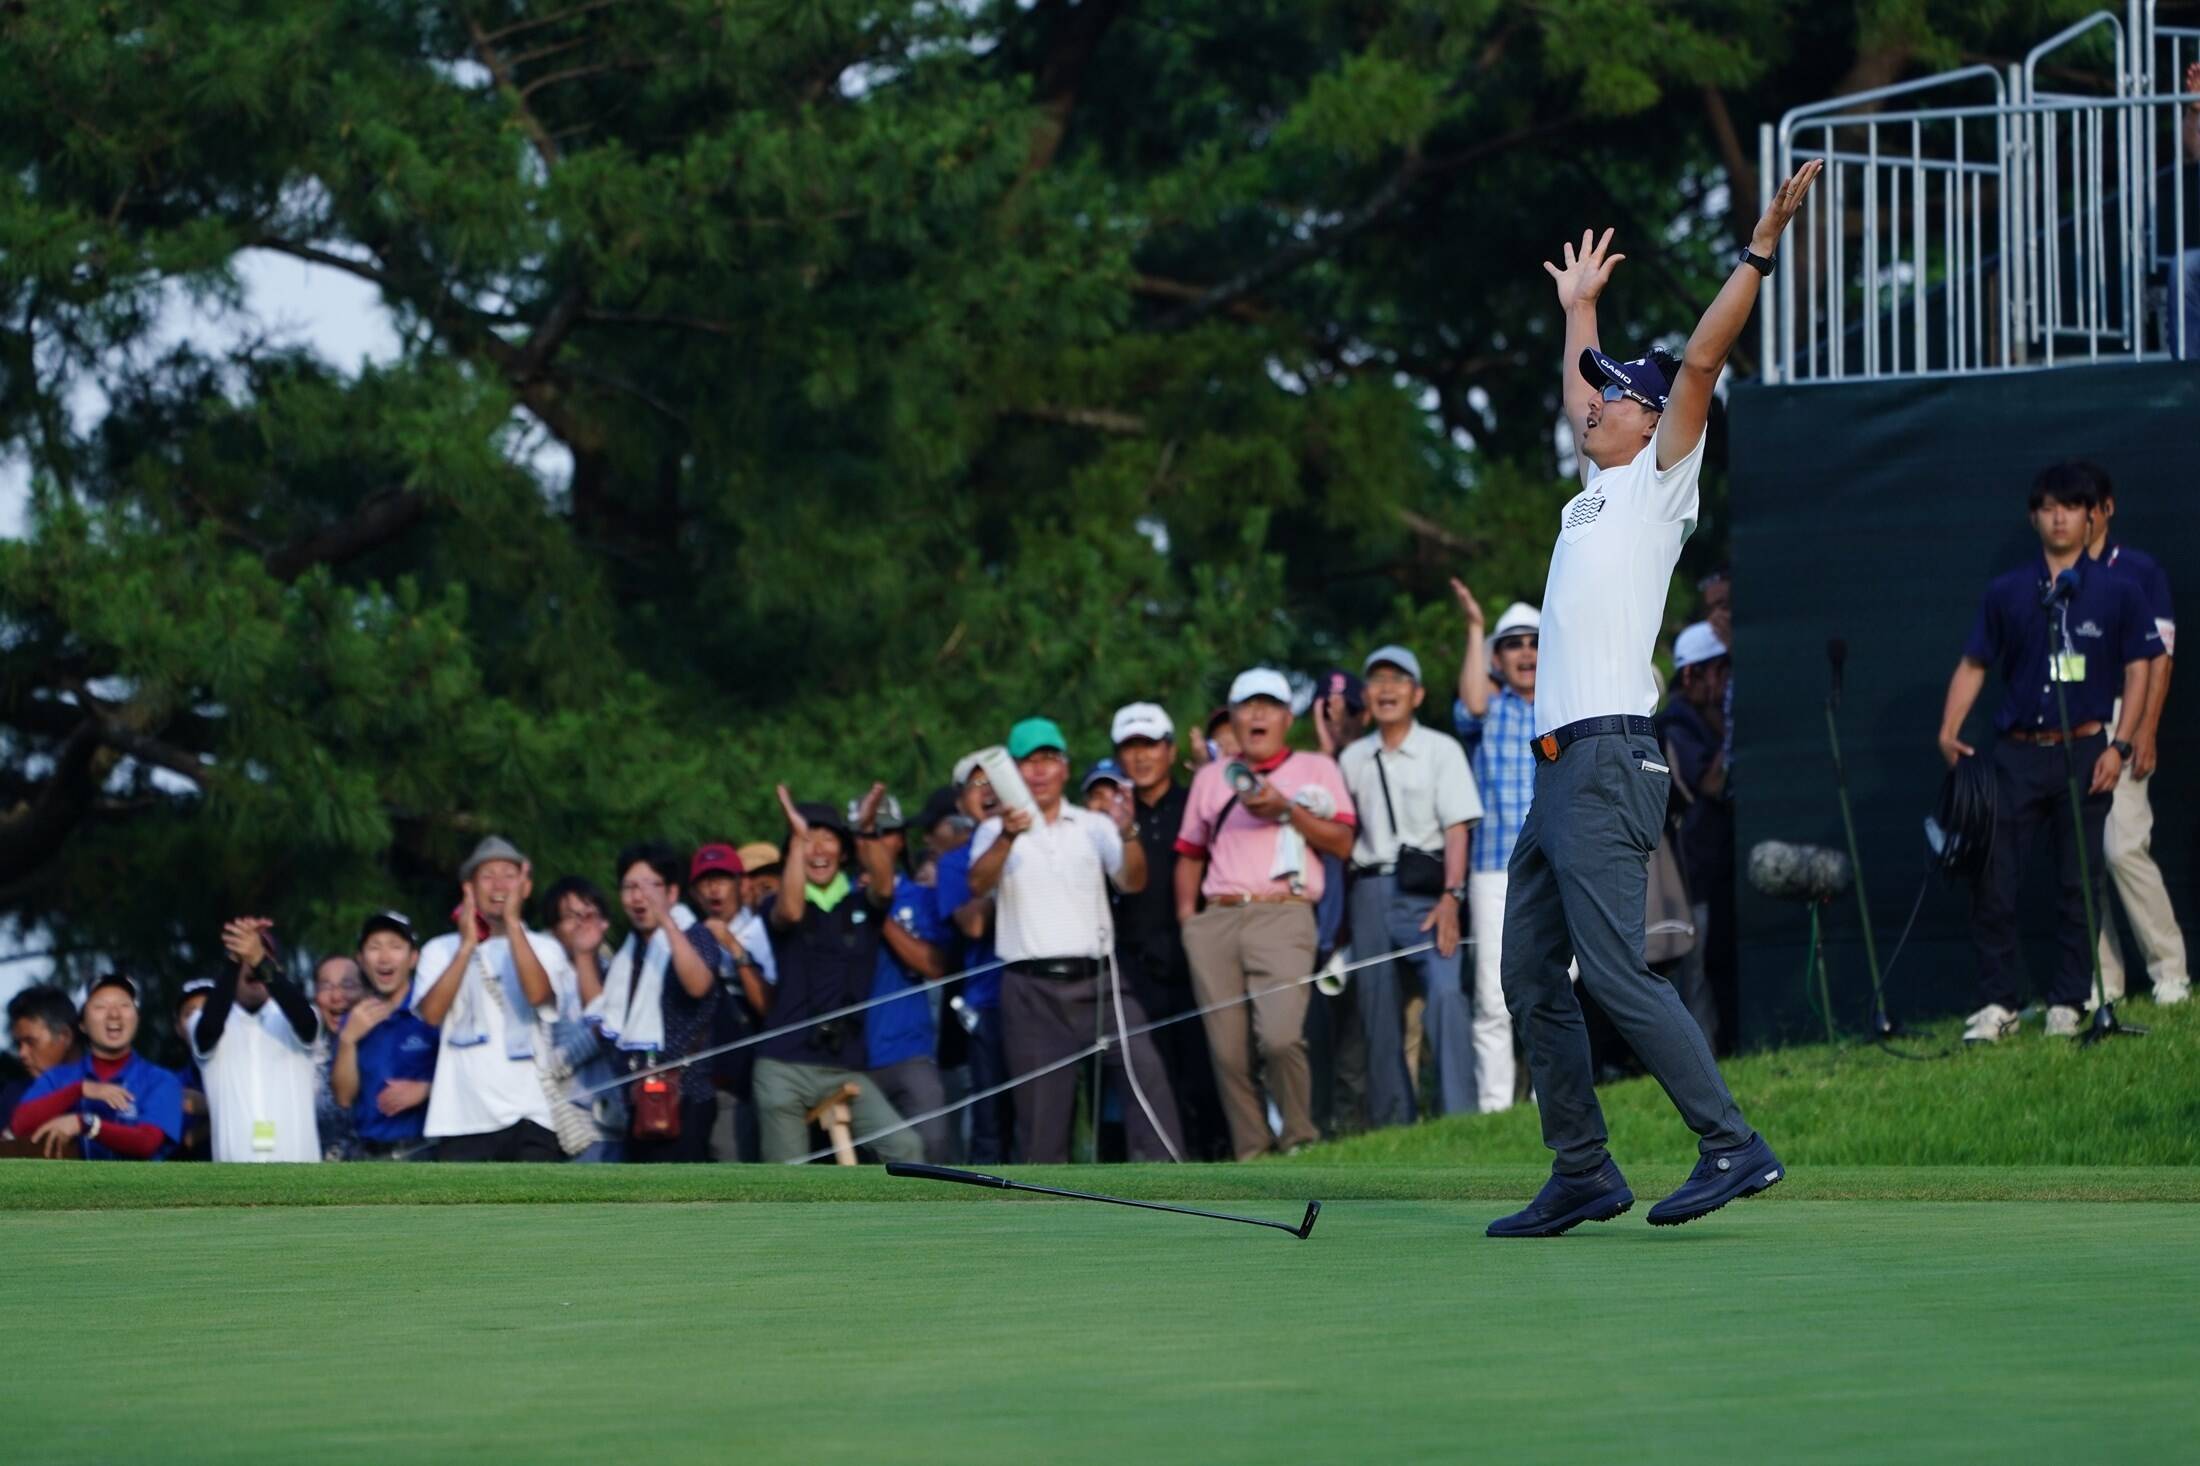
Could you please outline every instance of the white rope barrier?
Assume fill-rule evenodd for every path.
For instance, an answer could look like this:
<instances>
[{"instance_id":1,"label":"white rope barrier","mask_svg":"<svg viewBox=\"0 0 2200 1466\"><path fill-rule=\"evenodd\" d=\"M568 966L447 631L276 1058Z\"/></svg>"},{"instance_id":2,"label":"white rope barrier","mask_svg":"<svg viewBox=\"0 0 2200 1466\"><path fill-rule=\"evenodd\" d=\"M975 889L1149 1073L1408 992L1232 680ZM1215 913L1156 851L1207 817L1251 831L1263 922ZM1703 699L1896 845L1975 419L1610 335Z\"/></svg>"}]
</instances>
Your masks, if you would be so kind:
<instances>
[{"instance_id":1,"label":"white rope barrier","mask_svg":"<svg viewBox=\"0 0 2200 1466\"><path fill-rule=\"evenodd\" d=\"M1272 992L1304 986L1331 975L1340 975L1428 951L1436 945L1432 940L1335 967L1327 966L1301 979L1256 993L1250 992L1121 1032L1120 1037L1105 1036L1089 1045L1047 1065L946 1105L852 1139L852 1146L867 1146L882 1138L949 1115L1117 1046L1165 1027L1248 1002ZM835 1155L835 1147L828 1146L784 1162L791 1165L807 1164ZM1125 1062L1127 1071L1132 1061L1126 1051Z\"/></svg>"}]
</instances>

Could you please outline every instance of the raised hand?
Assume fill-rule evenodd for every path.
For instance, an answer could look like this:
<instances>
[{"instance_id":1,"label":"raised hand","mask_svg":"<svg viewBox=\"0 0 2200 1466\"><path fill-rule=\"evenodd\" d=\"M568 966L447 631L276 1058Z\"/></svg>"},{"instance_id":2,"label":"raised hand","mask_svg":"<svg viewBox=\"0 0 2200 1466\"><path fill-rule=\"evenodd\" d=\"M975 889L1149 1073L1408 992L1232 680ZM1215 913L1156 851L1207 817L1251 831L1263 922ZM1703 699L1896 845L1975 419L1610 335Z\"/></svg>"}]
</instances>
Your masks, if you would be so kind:
<instances>
[{"instance_id":1,"label":"raised hand","mask_svg":"<svg viewBox=\"0 0 2200 1466\"><path fill-rule=\"evenodd\" d=\"M457 916L457 922L462 944L473 945L479 942L481 920L478 902L472 884L468 883L462 888L463 894Z\"/></svg>"},{"instance_id":2,"label":"raised hand","mask_svg":"<svg viewBox=\"0 0 2200 1466\"><path fill-rule=\"evenodd\" d=\"M394 1004L385 998L369 997L356 1004L345 1017L340 1036L341 1041L356 1044L394 1012Z\"/></svg>"},{"instance_id":3,"label":"raised hand","mask_svg":"<svg viewBox=\"0 0 2200 1466\"><path fill-rule=\"evenodd\" d=\"M1030 830L1034 822L1032 813L1024 809L1004 806L1000 816L1002 823L1004 838L1012 839Z\"/></svg>"},{"instance_id":4,"label":"raised hand","mask_svg":"<svg viewBox=\"0 0 2200 1466\"><path fill-rule=\"evenodd\" d=\"M1823 167L1823 160L1814 159L1807 162L1782 184L1752 232L1750 247L1755 253L1768 256L1774 252L1782 235Z\"/></svg>"},{"instance_id":5,"label":"raised hand","mask_svg":"<svg viewBox=\"0 0 2200 1466\"><path fill-rule=\"evenodd\" d=\"M251 917L241 917L224 924L221 940L225 949L246 971L255 970L267 955L262 933L273 923Z\"/></svg>"},{"instance_id":6,"label":"raised hand","mask_svg":"<svg viewBox=\"0 0 2200 1466\"><path fill-rule=\"evenodd\" d=\"M1118 786L1112 793L1109 812L1121 835L1130 836L1134 829L1134 796Z\"/></svg>"},{"instance_id":7,"label":"raised hand","mask_svg":"<svg viewBox=\"0 0 2200 1466\"><path fill-rule=\"evenodd\" d=\"M869 834L875 833L877 813L887 791L885 783L875 781L859 803L854 824L858 833Z\"/></svg>"},{"instance_id":8,"label":"raised hand","mask_svg":"<svg viewBox=\"0 0 2200 1466\"><path fill-rule=\"evenodd\" d=\"M776 786L777 796L789 826L792 839L798 841L805 840L811 830L808 822L801 814L786 785L780 784Z\"/></svg>"},{"instance_id":9,"label":"raised hand","mask_svg":"<svg viewBox=\"0 0 2200 1466\"><path fill-rule=\"evenodd\" d=\"M1600 238L1593 238L1593 231L1585 230L1578 250L1570 241L1563 246L1564 269L1546 260L1542 266L1556 283L1561 309L1593 303L1605 287L1616 264L1625 259L1625 254L1607 254L1614 231L1608 227Z\"/></svg>"},{"instance_id":10,"label":"raised hand","mask_svg":"<svg viewBox=\"0 0 2200 1466\"><path fill-rule=\"evenodd\" d=\"M1483 609L1466 584L1459 577L1451 577L1449 583L1468 627L1478 627L1486 624Z\"/></svg>"}]
</instances>

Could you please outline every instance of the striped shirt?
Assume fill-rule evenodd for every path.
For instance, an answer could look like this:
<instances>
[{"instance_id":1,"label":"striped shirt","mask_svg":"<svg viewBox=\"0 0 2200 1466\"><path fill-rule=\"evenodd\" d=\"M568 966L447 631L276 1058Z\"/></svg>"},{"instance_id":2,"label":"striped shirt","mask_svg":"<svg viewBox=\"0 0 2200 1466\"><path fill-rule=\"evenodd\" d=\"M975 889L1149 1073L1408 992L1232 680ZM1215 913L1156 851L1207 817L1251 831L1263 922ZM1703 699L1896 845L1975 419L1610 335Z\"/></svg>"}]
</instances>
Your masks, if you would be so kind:
<instances>
[{"instance_id":1,"label":"striped shirt","mask_svg":"<svg viewBox=\"0 0 2200 1466\"><path fill-rule=\"evenodd\" d=\"M1486 714L1478 720L1456 699L1453 711L1454 725L1460 740L1468 748L1485 813L1471 848L1471 869L1476 872L1505 872L1533 800L1534 758L1530 743L1534 735L1534 704L1504 685L1494 690Z\"/></svg>"}]
</instances>

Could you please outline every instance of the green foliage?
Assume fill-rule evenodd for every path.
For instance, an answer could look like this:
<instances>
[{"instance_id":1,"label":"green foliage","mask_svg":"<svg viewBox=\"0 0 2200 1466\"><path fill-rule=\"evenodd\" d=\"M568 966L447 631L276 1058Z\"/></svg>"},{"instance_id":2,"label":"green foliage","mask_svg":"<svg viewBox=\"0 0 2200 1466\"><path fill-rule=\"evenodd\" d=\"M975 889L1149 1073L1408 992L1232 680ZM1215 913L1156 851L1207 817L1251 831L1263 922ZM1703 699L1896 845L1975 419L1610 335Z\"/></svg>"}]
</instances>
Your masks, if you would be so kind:
<instances>
[{"instance_id":1,"label":"green foliage","mask_svg":"<svg viewBox=\"0 0 2200 1466\"><path fill-rule=\"evenodd\" d=\"M1192 723L1250 661L1314 668L1396 635L1441 667L1461 650L1446 577L1464 573L1490 610L1539 595L1553 512L1568 491L1553 439L1559 325L1539 262L1587 222L1617 223L1634 259L1606 303L1608 343L1684 333L1727 266L1721 157L1701 99L1721 94L1742 129L1836 86L1864 49L1916 59L2025 46L2063 4L1808 6L1596 0L1208 0L951 5L922 0L678 0L674 3L114 0L0 9L0 440L35 476L28 537L0 548L0 910L82 956L172 978L204 962L223 914L263 909L307 946L344 942L367 905L401 904L433 925L458 855L491 828L519 838L544 872L591 871L623 839L775 835L773 783L838 798L881 776L911 801L1024 712L1052 713L1090 757L1113 704L1157 696ZM252 250L370 281L405 341L396 361L350 374L258 333L160 346L178 301L233 312ZM1722 558L1717 484L1688 571ZM537 468L542 442L570 457L570 475Z\"/></svg>"}]
</instances>

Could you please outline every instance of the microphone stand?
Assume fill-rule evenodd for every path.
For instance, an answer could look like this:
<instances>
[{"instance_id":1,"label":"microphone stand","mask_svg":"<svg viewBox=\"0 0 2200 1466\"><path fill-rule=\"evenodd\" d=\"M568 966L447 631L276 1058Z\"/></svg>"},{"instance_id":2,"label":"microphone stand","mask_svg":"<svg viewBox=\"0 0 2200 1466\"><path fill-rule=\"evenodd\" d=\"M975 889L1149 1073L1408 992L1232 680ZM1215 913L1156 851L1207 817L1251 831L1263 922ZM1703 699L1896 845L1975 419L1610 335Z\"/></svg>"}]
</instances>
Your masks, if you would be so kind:
<instances>
[{"instance_id":1,"label":"microphone stand","mask_svg":"<svg viewBox=\"0 0 2200 1466\"><path fill-rule=\"evenodd\" d=\"M1834 682L1825 700L1825 716L1848 852L1851 863L1873 996L1873 1009L1870 1021L1870 1041L1883 1042L1904 1032L1888 1015L1882 984L1882 972L1876 953L1876 944L1868 903L1835 715L1839 699L1839 666L1837 662Z\"/></svg>"},{"instance_id":2,"label":"microphone stand","mask_svg":"<svg viewBox=\"0 0 2200 1466\"><path fill-rule=\"evenodd\" d=\"M2093 885L2084 833L2081 789L2076 768L2064 680L2061 674L2068 651L2059 609L2067 603L2067 593L2051 592L2047 605L2051 654L2050 680L2055 692L2066 777L2086 923L2087 950L2091 960L2096 1004L2090 1026L2076 1037L2079 1046L2088 1046L2113 1036L2144 1037L2147 1029L2120 1023L2106 994L2098 946L2099 936Z\"/></svg>"}]
</instances>

